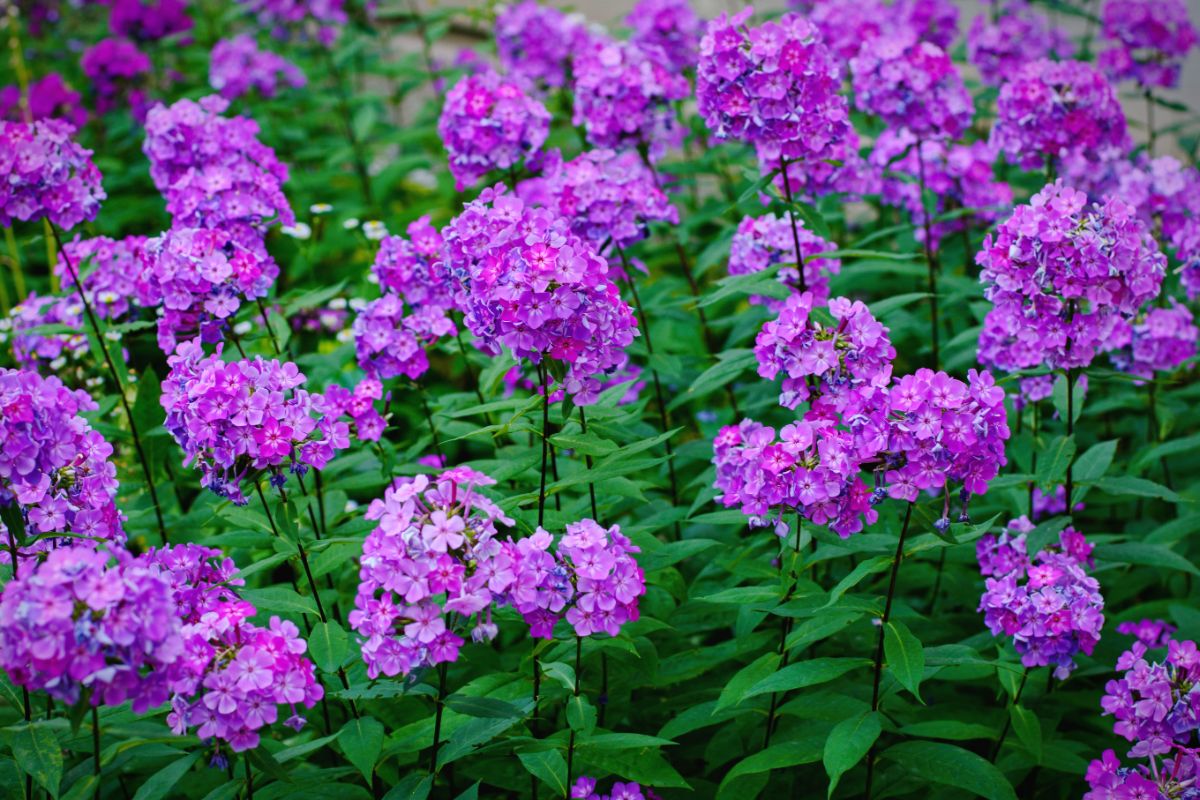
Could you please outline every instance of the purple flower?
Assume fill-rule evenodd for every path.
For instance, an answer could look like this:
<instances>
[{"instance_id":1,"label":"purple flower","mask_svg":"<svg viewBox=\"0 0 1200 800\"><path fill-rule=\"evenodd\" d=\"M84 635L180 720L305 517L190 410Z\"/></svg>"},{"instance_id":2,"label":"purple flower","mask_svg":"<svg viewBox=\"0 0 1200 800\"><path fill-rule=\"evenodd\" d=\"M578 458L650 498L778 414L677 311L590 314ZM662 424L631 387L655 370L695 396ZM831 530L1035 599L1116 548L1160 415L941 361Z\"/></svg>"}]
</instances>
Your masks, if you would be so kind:
<instances>
[{"instance_id":1,"label":"purple flower","mask_svg":"<svg viewBox=\"0 0 1200 800\"><path fill-rule=\"evenodd\" d=\"M898 34L887 34L866 42L858 54L850 61L856 105L862 110L880 117L887 126L908 129L919 140L958 139L970 125L974 112L973 102L949 56L936 44L918 39L911 31L902 29Z\"/></svg>"},{"instance_id":2,"label":"purple flower","mask_svg":"<svg viewBox=\"0 0 1200 800\"><path fill-rule=\"evenodd\" d=\"M746 217L740 222L731 242L728 269L730 275L751 274L781 264L778 273L778 281L799 293L799 271L795 266L795 247L791 221L767 213L759 217ZM802 257L806 259L803 265L806 289L812 294L812 304L823 305L827 302L829 291L829 276L840 273L841 261L832 257L814 258L810 257L836 250L837 246L805 228L798 218L796 222ZM775 311L781 311L786 301L768 297L752 296L749 301L754 304L762 304Z\"/></svg>"},{"instance_id":3,"label":"purple flower","mask_svg":"<svg viewBox=\"0 0 1200 800\"><path fill-rule=\"evenodd\" d=\"M306 85L307 79L297 66L282 56L267 50L260 50L252 35L242 34L230 39L222 39L213 48L210 59L209 84L225 98L232 100L254 91L265 98L273 98L282 85L297 89Z\"/></svg>"},{"instance_id":4,"label":"purple flower","mask_svg":"<svg viewBox=\"0 0 1200 800\"><path fill-rule=\"evenodd\" d=\"M513 522L479 489L494 484L494 479L466 467L455 467L435 477L424 475L396 480L381 499L373 500L364 517L378 523L364 542L358 591L348 622L363 637L362 652L369 676L408 674L411 670L455 660L464 641L452 624L475 617L476 641L494 638L497 631L491 620L493 605L506 601L515 579L514 549L497 538L496 523L512 526Z\"/></svg>"},{"instance_id":5,"label":"purple flower","mask_svg":"<svg viewBox=\"0 0 1200 800\"><path fill-rule=\"evenodd\" d=\"M834 55L820 42L820 34L807 19L792 13L754 28L745 26L753 10L748 7L731 18L726 13L709 23L701 41L697 80L698 110L717 139L733 138L757 145L760 160L779 168L781 159L808 164L842 158L837 149L850 130L847 101L840 93L841 77Z\"/></svg>"},{"instance_id":6,"label":"purple flower","mask_svg":"<svg viewBox=\"0 0 1200 800\"><path fill-rule=\"evenodd\" d=\"M986 13L975 17L967 37L967 60L978 69L983 82L990 86L1000 86L1011 77L1026 63L1052 57L1069 58L1074 52L1074 44L1065 30L1052 25L1044 15L1019 0L1011 1L994 22Z\"/></svg>"},{"instance_id":7,"label":"purple flower","mask_svg":"<svg viewBox=\"0 0 1200 800\"><path fill-rule=\"evenodd\" d=\"M1076 666L1074 658L1080 652L1090 655L1100 638L1104 603L1097 581L1088 575L1085 568L1091 565L1091 545L1070 526L1060 533L1060 543L1038 552L1031 560L1025 556L1025 536L1034 526L1023 517L1008 524L1009 530L998 539L990 534L978 541L977 548L981 570L987 578L979 609L994 636L1011 636L1025 667L1053 666L1056 678L1065 679Z\"/></svg>"},{"instance_id":8,"label":"purple flower","mask_svg":"<svg viewBox=\"0 0 1200 800\"><path fill-rule=\"evenodd\" d=\"M13 505L25 518L25 533L28 538L55 533L72 533L95 540L106 540L121 544L125 539L122 515L113 503L118 489L115 467L109 460L114 448L78 414L98 408L84 390L68 390L57 377L43 378L32 372L0 369L0 435L5 444L0 455L0 504ZM51 549L62 542L49 535L30 547L18 548L26 553ZM7 528L0 524L0 541L11 545ZM12 558L5 551L0 560Z\"/></svg>"},{"instance_id":9,"label":"purple flower","mask_svg":"<svg viewBox=\"0 0 1200 800\"><path fill-rule=\"evenodd\" d=\"M1105 0L1101 13L1102 37L1112 43L1110 47L1102 51L1098 58L1099 66L1115 81L1132 79L1145 89L1170 88L1178 85L1183 62L1197 43L1197 34L1190 20L1187 5L1183 0Z\"/></svg>"},{"instance_id":10,"label":"purple flower","mask_svg":"<svg viewBox=\"0 0 1200 800\"><path fill-rule=\"evenodd\" d=\"M1136 621L1129 621L1118 624L1116 629L1118 633L1135 637L1138 641L1148 649L1166 648L1177 628L1163 620L1145 619Z\"/></svg>"},{"instance_id":11,"label":"purple flower","mask_svg":"<svg viewBox=\"0 0 1200 800\"><path fill-rule=\"evenodd\" d=\"M84 292L97 315L104 319L123 320L135 315L139 306L152 306L157 304L157 295L148 282L143 266L143 261L147 239L143 236L130 236L117 240L101 236L87 239L76 237L74 241L66 243L55 265L55 272L64 288L74 287L73 273L77 273L83 282ZM73 271L67 267L68 258ZM78 302L77 295L70 299Z\"/></svg>"},{"instance_id":12,"label":"purple flower","mask_svg":"<svg viewBox=\"0 0 1200 800\"><path fill-rule=\"evenodd\" d=\"M671 148L681 145L685 131L679 119L676 104L690 95L690 85L685 76L673 68L663 52L652 46L594 37L589 44L574 56L574 107L573 124L582 126L589 144L603 148L641 150L649 159L658 160Z\"/></svg>"},{"instance_id":13,"label":"purple flower","mask_svg":"<svg viewBox=\"0 0 1200 800\"><path fill-rule=\"evenodd\" d=\"M144 42L154 41L191 30L195 22L187 15L187 0L113 0L110 5L109 26L114 35Z\"/></svg>"},{"instance_id":14,"label":"purple flower","mask_svg":"<svg viewBox=\"0 0 1200 800\"><path fill-rule=\"evenodd\" d=\"M74 129L69 123L55 118L30 123L0 122L0 227L10 227L14 220L31 221L44 218L60 228L69 229L82 222L94 219L106 194L101 186L101 174L91 161L91 151L83 148L71 139Z\"/></svg>"},{"instance_id":15,"label":"purple flower","mask_svg":"<svg viewBox=\"0 0 1200 800\"><path fill-rule=\"evenodd\" d=\"M1189 308L1170 297L1168 307L1148 309L1131 320L1121 319L1115 324L1111 339L1109 355L1116 369L1151 380L1157 371L1170 372L1196 356L1199 331Z\"/></svg>"},{"instance_id":16,"label":"purple flower","mask_svg":"<svg viewBox=\"0 0 1200 800\"><path fill-rule=\"evenodd\" d=\"M1047 159L1064 158L1074 151L1102 154L1106 152L1124 153L1129 147L1125 116L1113 88L1100 72L1086 63L1075 61L1058 62L1042 59L1024 65L1003 84L997 100L997 119L991 133L990 143L1026 169L1041 168Z\"/></svg>"},{"instance_id":17,"label":"purple flower","mask_svg":"<svg viewBox=\"0 0 1200 800\"><path fill-rule=\"evenodd\" d=\"M348 19L343 0L238 0L247 11L256 15L259 25L277 38L284 39L295 35L303 39L315 41L326 48L332 46Z\"/></svg>"},{"instance_id":18,"label":"purple flower","mask_svg":"<svg viewBox=\"0 0 1200 800\"><path fill-rule=\"evenodd\" d=\"M581 16L565 14L560 10L533 0L524 0L503 9L496 18L494 31L499 62L507 74L536 86L558 88L568 84L569 65L573 57L585 48L590 35Z\"/></svg>"},{"instance_id":19,"label":"purple flower","mask_svg":"<svg viewBox=\"0 0 1200 800\"><path fill-rule=\"evenodd\" d=\"M697 53L700 36L701 22L687 0L639 0L624 21L632 28L630 40L637 46L658 48L665 57L667 63L673 71L678 72L694 68L697 62Z\"/></svg>"},{"instance_id":20,"label":"purple flower","mask_svg":"<svg viewBox=\"0 0 1200 800\"><path fill-rule=\"evenodd\" d=\"M145 97L141 88L146 82L144 77L152 72L152 66L149 56L139 50L133 42L125 39L111 38L102 40L85 51L81 59L81 67L91 81L96 93L96 111L103 113L117 106L122 98L128 98L135 117L142 119L145 114Z\"/></svg>"},{"instance_id":21,"label":"purple flower","mask_svg":"<svg viewBox=\"0 0 1200 800\"><path fill-rule=\"evenodd\" d=\"M456 306L464 311L464 322L476 337L479 348L493 354L508 346L518 358L537 363L548 357L565 365L564 387L579 406L594 403L603 378L621 369L627 361L625 349L638 334L636 318L609 278L607 261L587 242L571 231L569 221L547 209L533 209L500 188L486 191L446 227L446 269L456 284Z\"/></svg>"},{"instance_id":22,"label":"purple flower","mask_svg":"<svg viewBox=\"0 0 1200 800\"><path fill-rule=\"evenodd\" d=\"M72 89L58 72L52 72L30 83L27 94L23 99L19 85L12 84L0 88L0 118L19 122L25 120L22 100L28 101L29 116L34 121L50 118L61 118L78 129L86 124L88 117L86 109L82 106L80 94Z\"/></svg>"},{"instance_id":23,"label":"purple flower","mask_svg":"<svg viewBox=\"0 0 1200 800\"><path fill-rule=\"evenodd\" d=\"M111 554L101 549L68 546L54 550L47 558L8 583L0 596L0 663L14 684L43 692L71 706L84 699L93 706L106 705L117 706L131 700L135 714L166 701L169 672L185 652L180 620L176 617L169 584L154 567L117 549Z\"/></svg>"},{"instance_id":24,"label":"purple flower","mask_svg":"<svg viewBox=\"0 0 1200 800\"><path fill-rule=\"evenodd\" d=\"M1026 205L1018 206L1011 217L985 238L983 250L977 256L986 297L994 304L985 319L979 343L980 362L1009 372L1043 366L1056 370L1088 366L1097 351L1114 347L1113 330L1120 321L1132 319L1146 302L1158 295L1167 264L1145 224L1135 216L1133 208L1117 197L1089 208L1086 195L1059 182L1045 187Z\"/></svg>"},{"instance_id":25,"label":"purple flower","mask_svg":"<svg viewBox=\"0 0 1200 800\"><path fill-rule=\"evenodd\" d=\"M76 296L59 297L38 295L31 292L26 299L13 306L7 319L0 319L0 344L11 338L13 356L18 366L40 373L57 375L72 386L93 385L89 382L95 379L98 386L104 379L93 377L98 365L90 357L90 348L83 332L83 308ZM74 332L44 333L36 330L47 325L60 325L70 328Z\"/></svg>"},{"instance_id":26,"label":"purple flower","mask_svg":"<svg viewBox=\"0 0 1200 800\"><path fill-rule=\"evenodd\" d=\"M1200 691L1196 688L1200 676L1200 656L1195 643L1187 640L1166 639L1167 654L1164 660L1153 662L1146 658L1149 649L1146 643L1137 640L1118 660L1115 668L1124 675L1107 683L1101 704L1104 715L1114 717L1114 732L1134 744L1128 755L1135 757L1151 757L1168 753L1178 745L1189 746L1200 726Z\"/></svg>"},{"instance_id":27,"label":"purple flower","mask_svg":"<svg viewBox=\"0 0 1200 800\"><path fill-rule=\"evenodd\" d=\"M516 80L503 77L491 70L462 77L448 93L439 119L438 130L449 157L449 165L459 190L473 186L492 170L515 170L538 154L549 132L550 116L543 104L527 94Z\"/></svg>"}]
</instances>

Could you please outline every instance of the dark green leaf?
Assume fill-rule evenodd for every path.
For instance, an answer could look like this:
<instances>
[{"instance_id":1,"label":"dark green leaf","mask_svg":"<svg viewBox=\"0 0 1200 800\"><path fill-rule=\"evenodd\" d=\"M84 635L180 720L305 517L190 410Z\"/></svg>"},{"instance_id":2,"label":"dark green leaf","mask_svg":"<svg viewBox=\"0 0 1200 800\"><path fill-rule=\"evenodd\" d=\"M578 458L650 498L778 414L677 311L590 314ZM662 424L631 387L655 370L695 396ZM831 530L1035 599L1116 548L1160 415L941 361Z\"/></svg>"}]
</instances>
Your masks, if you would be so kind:
<instances>
[{"instance_id":1,"label":"dark green leaf","mask_svg":"<svg viewBox=\"0 0 1200 800\"><path fill-rule=\"evenodd\" d=\"M925 666L925 657L922 645L903 622L893 620L888 622L884 632L884 648L888 669L897 680L916 697L920 699L919 689Z\"/></svg>"},{"instance_id":2,"label":"dark green leaf","mask_svg":"<svg viewBox=\"0 0 1200 800\"><path fill-rule=\"evenodd\" d=\"M830 781L827 796L831 798L843 774L859 763L877 739L882 729L879 713L874 712L867 712L845 720L834 727L826 741L823 753L823 762Z\"/></svg>"},{"instance_id":3,"label":"dark green leaf","mask_svg":"<svg viewBox=\"0 0 1200 800\"><path fill-rule=\"evenodd\" d=\"M339 744L344 754L360 772L369 785L383 747L384 729L382 723L372 717L364 716L347 722L340 732Z\"/></svg>"}]
</instances>

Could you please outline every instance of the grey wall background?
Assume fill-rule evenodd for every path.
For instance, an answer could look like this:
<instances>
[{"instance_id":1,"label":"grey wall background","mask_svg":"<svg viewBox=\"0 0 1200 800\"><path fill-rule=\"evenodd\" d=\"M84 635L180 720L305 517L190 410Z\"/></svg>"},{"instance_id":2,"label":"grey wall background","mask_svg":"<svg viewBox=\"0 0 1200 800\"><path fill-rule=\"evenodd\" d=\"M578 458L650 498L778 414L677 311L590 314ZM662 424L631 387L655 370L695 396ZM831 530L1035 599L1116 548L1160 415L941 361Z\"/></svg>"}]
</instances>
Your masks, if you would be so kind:
<instances>
[{"instance_id":1,"label":"grey wall background","mask_svg":"<svg viewBox=\"0 0 1200 800\"><path fill-rule=\"evenodd\" d=\"M623 20L637 0L573 0L573 2L545 2L558 8L582 13L589 19L614 29L620 28ZM1200 49L1196 49L1184 67L1180 88L1160 92L1164 98L1186 104L1200 114ZM1132 134L1137 141L1144 141L1146 106L1143 99L1132 95L1128 87L1123 87L1123 99ZM747 4L736 0L691 0L692 6L702 18L710 18L724 11L735 11ZM964 37L974 17L985 12L988 6L981 0L954 0L960 10L960 35ZM472 38L452 34L437 44L435 54L439 59L449 61L460 47L472 45ZM1079 17L1059 14L1056 21L1074 34L1081 35L1085 24ZM1182 115L1160 107L1156 111L1156 126L1160 128L1181 121ZM760 11L786 8L785 0L764 0L750 4ZM1193 23L1200 28L1200 0L1186 0ZM1160 137L1159 152L1179 152L1172 137ZM443 5L437 0L417 0L418 6L428 9ZM416 42L402 39L396 43L400 50L419 47ZM467 6L485 6L490 4L479 0L467 0ZM1097 8L1103 0L1087 0L1092 8ZM465 4L461 1L454 4L460 8Z\"/></svg>"}]
</instances>

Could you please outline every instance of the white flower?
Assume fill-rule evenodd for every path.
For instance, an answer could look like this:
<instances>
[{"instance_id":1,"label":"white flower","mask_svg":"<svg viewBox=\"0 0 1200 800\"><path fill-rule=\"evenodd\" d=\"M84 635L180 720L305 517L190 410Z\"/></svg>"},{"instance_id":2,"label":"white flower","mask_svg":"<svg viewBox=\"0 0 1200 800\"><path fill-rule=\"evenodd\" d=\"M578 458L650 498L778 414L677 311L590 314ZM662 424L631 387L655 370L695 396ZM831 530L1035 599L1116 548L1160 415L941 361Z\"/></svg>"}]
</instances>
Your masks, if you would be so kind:
<instances>
[{"instance_id":1,"label":"white flower","mask_svg":"<svg viewBox=\"0 0 1200 800\"><path fill-rule=\"evenodd\" d=\"M310 212L315 215L320 215L328 213L333 210L333 205L326 203L317 203L310 206Z\"/></svg>"},{"instance_id":2,"label":"white flower","mask_svg":"<svg viewBox=\"0 0 1200 800\"><path fill-rule=\"evenodd\" d=\"M306 223L300 222L293 226L283 226L281 230L283 234L299 240L308 240L312 234L312 228Z\"/></svg>"}]
</instances>

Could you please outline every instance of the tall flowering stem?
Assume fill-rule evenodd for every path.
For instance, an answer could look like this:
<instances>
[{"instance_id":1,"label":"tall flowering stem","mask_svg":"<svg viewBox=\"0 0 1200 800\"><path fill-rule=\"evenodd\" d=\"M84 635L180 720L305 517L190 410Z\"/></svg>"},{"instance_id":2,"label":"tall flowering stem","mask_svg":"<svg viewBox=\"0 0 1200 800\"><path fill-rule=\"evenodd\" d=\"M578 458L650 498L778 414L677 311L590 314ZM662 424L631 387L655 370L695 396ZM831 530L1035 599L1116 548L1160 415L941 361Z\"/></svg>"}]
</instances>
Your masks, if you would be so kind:
<instances>
[{"instance_id":1,"label":"tall flowering stem","mask_svg":"<svg viewBox=\"0 0 1200 800\"><path fill-rule=\"evenodd\" d=\"M992 751L991 760L994 764L998 757L1004 742L1011 729L1011 723L1012 715L1010 713L1006 715L1005 721L1000 734ZM1019 704L1022 695L1029 676L1029 671L1025 668L1022 672L1022 676L1016 692L1011 702L1011 706L1015 706Z\"/></svg>"},{"instance_id":2,"label":"tall flowering stem","mask_svg":"<svg viewBox=\"0 0 1200 800\"><path fill-rule=\"evenodd\" d=\"M926 169L922 141L918 139L915 146L918 160L921 215L924 234L923 248L928 272L928 291L930 295L932 360L934 370L939 369L939 313L937 291L937 274L939 266L933 251L933 242L930 215L925 205Z\"/></svg>"},{"instance_id":3,"label":"tall flowering stem","mask_svg":"<svg viewBox=\"0 0 1200 800\"><path fill-rule=\"evenodd\" d=\"M582 665L582 645L583 637L576 633L575 638L575 652L574 679L572 697L577 700L580 696L580 677ZM572 726L569 734L567 756L567 783L570 784L573 773L576 732Z\"/></svg>"},{"instance_id":4,"label":"tall flowering stem","mask_svg":"<svg viewBox=\"0 0 1200 800\"><path fill-rule=\"evenodd\" d=\"M909 526L914 503L910 501L906 507L904 520L894 557L883 614L881 618L874 661L874 675L871 710L878 711L880 701L880 689L883 664L885 631L890 618L898 573L903 557L903 549ZM874 744L867 754L867 772L865 796L867 800L871 799L876 756Z\"/></svg>"},{"instance_id":5,"label":"tall flowering stem","mask_svg":"<svg viewBox=\"0 0 1200 800\"><path fill-rule=\"evenodd\" d=\"M62 256L61 261L66 267L85 311L86 317L101 351L102 357L117 389L117 394L125 414L138 458L150 495L162 544L166 544L168 540L163 516L156 488L135 419L114 361L109 350L107 342L101 330L94 310L88 298L75 266L63 245L57 227L47 221L48 226Z\"/></svg>"},{"instance_id":6,"label":"tall flowering stem","mask_svg":"<svg viewBox=\"0 0 1200 800\"><path fill-rule=\"evenodd\" d=\"M780 167L783 178L782 182L788 207L788 214L792 230L793 244L795 252L797 277L798 282L797 287L800 293L807 291L807 287L804 269L804 258L802 251L799 232L795 214L794 200L791 185L791 181L788 176L786 159L780 159Z\"/></svg>"},{"instance_id":7,"label":"tall flowering stem","mask_svg":"<svg viewBox=\"0 0 1200 800\"><path fill-rule=\"evenodd\" d=\"M794 618L785 615L781 625L781 634L779 646L780 665L779 670L787 666L789 654L786 643L794 624ZM764 737L764 750L770 746L779 702L782 698L782 693L772 693ZM798 513L796 517L796 529L793 547L793 560L800 556L800 542L802 526L802 518ZM794 591L796 575L793 569L789 577L789 585L783 600L783 605L789 601ZM784 568L783 552L780 556L780 568L781 578Z\"/></svg>"}]
</instances>

